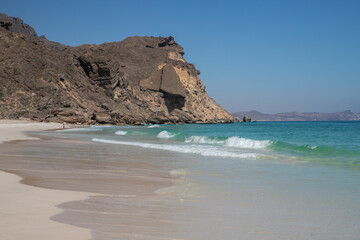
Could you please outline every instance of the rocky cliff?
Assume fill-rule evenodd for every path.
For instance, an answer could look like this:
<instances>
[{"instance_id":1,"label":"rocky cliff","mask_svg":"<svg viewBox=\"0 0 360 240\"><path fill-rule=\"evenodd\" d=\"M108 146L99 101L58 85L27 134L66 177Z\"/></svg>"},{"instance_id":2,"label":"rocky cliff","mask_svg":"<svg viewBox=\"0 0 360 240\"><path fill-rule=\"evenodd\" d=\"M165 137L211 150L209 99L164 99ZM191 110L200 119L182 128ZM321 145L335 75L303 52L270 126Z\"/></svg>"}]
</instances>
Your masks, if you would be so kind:
<instances>
[{"instance_id":1,"label":"rocky cliff","mask_svg":"<svg viewBox=\"0 0 360 240\"><path fill-rule=\"evenodd\" d=\"M160 123L218 123L233 122L233 117L208 96L199 77L200 72L192 64L185 62L183 48L174 41L173 37L130 37L120 42L105 43L100 45L83 45L76 47L71 47L49 41L44 37L38 37L34 29L24 23L21 19L9 17L4 14L0 15L0 118L17 118L21 117L44 121L52 121L74 123L102 123L123 124Z\"/></svg>"}]
</instances>

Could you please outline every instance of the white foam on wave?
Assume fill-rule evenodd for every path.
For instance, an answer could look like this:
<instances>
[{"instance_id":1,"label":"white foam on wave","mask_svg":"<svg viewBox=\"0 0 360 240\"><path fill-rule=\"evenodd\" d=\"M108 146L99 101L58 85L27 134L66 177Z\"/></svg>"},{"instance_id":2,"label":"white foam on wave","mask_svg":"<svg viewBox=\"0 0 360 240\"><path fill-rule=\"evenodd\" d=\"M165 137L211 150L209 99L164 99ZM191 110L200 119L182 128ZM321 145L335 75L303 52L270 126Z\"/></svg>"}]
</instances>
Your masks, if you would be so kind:
<instances>
[{"instance_id":1,"label":"white foam on wave","mask_svg":"<svg viewBox=\"0 0 360 240\"><path fill-rule=\"evenodd\" d=\"M307 148L312 149L317 149L319 147L317 146L309 146L308 144Z\"/></svg>"},{"instance_id":2,"label":"white foam on wave","mask_svg":"<svg viewBox=\"0 0 360 240\"><path fill-rule=\"evenodd\" d=\"M226 140L224 145L228 147L244 148L259 149L265 148L271 145L272 143L272 141L268 140L255 140L243 138L235 136L233 137L231 137Z\"/></svg>"},{"instance_id":3,"label":"white foam on wave","mask_svg":"<svg viewBox=\"0 0 360 240\"><path fill-rule=\"evenodd\" d=\"M175 152L186 153L198 154L204 156L218 157L233 158L255 158L263 156L263 154L251 153L240 153L228 151L215 146L195 145L181 145L161 144L145 143L137 142L117 141L104 139L94 138L93 137L92 141L97 142L122 145L135 146L152 149L171 151Z\"/></svg>"},{"instance_id":4,"label":"white foam on wave","mask_svg":"<svg viewBox=\"0 0 360 240\"><path fill-rule=\"evenodd\" d=\"M156 124L155 124L153 125L149 125L148 128L155 128L160 126Z\"/></svg>"},{"instance_id":5,"label":"white foam on wave","mask_svg":"<svg viewBox=\"0 0 360 240\"><path fill-rule=\"evenodd\" d=\"M120 131L116 131L115 134L118 135L126 135L127 133L127 131L123 131L119 130Z\"/></svg>"},{"instance_id":6,"label":"white foam on wave","mask_svg":"<svg viewBox=\"0 0 360 240\"><path fill-rule=\"evenodd\" d=\"M185 142L188 143L194 143L211 144L222 144L226 142L223 140L218 140L214 139L204 136L192 136L190 137L185 139Z\"/></svg>"},{"instance_id":7,"label":"white foam on wave","mask_svg":"<svg viewBox=\"0 0 360 240\"><path fill-rule=\"evenodd\" d=\"M208 137L204 136L192 136L190 137L185 139L186 144L187 143L194 143L223 145L229 147L241 148L256 149L260 149L265 148L271 145L273 141L267 140L254 140L235 136L227 138L226 140L221 140Z\"/></svg>"},{"instance_id":8,"label":"white foam on wave","mask_svg":"<svg viewBox=\"0 0 360 240\"><path fill-rule=\"evenodd\" d=\"M171 138L175 136L175 135L174 133L170 133L170 132L163 130L165 131L161 131L157 136L159 138Z\"/></svg>"}]
</instances>

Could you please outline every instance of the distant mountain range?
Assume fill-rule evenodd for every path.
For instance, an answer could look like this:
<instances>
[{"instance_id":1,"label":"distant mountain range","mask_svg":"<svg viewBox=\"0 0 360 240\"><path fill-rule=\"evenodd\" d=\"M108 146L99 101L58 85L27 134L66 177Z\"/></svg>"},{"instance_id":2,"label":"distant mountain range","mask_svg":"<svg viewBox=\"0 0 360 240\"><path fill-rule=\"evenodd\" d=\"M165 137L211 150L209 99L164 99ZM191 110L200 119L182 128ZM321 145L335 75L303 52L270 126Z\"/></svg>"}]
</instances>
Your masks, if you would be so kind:
<instances>
[{"instance_id":1,"label":"distant mountain range","mask_svg":"<svg viewBox=\"0 0 360 240\"><path fill-rule=\"evenodd\" d=\"M249 111L232 113L233 116L241 121L245 115L246 116L250 117L252 121L360 121L360 113L355 113L349 110L345 110L347 111L332 113L306 112L301 113L297 112L291 112L271 114L266 114L256 111Z\"/></svg>"}]
</instances>

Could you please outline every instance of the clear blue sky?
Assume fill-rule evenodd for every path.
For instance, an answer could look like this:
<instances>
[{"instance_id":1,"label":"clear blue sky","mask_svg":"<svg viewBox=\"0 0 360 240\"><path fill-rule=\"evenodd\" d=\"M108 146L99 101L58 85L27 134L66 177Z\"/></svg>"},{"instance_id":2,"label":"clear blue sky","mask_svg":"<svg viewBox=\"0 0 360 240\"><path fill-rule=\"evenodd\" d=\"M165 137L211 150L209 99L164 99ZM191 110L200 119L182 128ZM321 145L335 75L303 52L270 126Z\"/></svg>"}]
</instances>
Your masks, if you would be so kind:
<instances>
[{"instance_id":1,"label":"clear blue sky","mask_svg":"<svg viewBox=\"0 0 360 240\"><path fill-rule=\"evenodd\" d=\"M308 111L335 112L349 109L360 113L360 1L301 0L297 1L286 0L282 1L273 0L220 1L124 1L27 1L3 1L0 5L0 12L19 17L34 27L39 35L45 35L50 40L74 46L86 43L97 43L119 41L129 36L136 35L166 36L173 35L178 43L184 47L186 61L194 63L201 72L200 76L210 96L230 112L256 109L268 113L291 111Z\"/></svg>"}]
</instances>

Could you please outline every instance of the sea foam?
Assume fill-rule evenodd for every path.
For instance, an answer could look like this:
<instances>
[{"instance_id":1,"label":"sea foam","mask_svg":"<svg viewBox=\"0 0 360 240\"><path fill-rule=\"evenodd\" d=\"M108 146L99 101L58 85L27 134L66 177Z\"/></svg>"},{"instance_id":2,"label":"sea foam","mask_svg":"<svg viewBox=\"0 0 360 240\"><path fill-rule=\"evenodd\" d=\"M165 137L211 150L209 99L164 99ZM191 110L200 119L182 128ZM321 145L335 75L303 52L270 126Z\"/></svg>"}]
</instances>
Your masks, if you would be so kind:
<instances>
[{"instance_id":1,"label":"sea foam","mask_svg":"<svg viewBox=\"0 0 360 240\"><path fill-rule=\"evenodd\" d=\"M117 141L104 139L94 138L91 141L112 144L126 145L131 146L137 146L139 147L153 149L170 151L182 153L187 153L198 154L204 156L218 157L235 158L255 158L263 156L263 154L251 153L241 153L229 151L225 150L215 146L195 145L183 145L161 144L145 143L137 142Z\"/></svg>"},{"instance_id":2,"label":"sea foam","mask_svg":"<svg viewBox=\"0 0 360 240\"><path fill-rule=\"evenodd\" d=\"M211 144L224 144L225 142L225 140L219 140L212 138L204 136L192 136L190 137L185 139L185 142L188 143L194 143Z\"/></svg>"},{"instance_id":3,"label":"sea foam","mask_svg":"<svg viewBox=\"0 0 360 240\"><path fill-rule=\"evenodd\" d=\"M124 131L118 130L120 131L116 131L115 134L118 135L126 135L127 133L128 132Z\"/></svg>"},{"instance_id":4,"label":"sea foam","mask_svg":"<svg viewBox=\"0 0 360 240\"><path fill-rule=\"evenodd\" d=\"M265 148L271 145L272 143L272 141L268 140L255 140L243 138L235 136L233 137L231 137L226 140L224 145L229 147L244 148L260 149Z\"/></svg>"},{"instance_id":5,"label":"sea foam","mask_svg":"<svg viewBox=\"0 0 360 240\"><path fill-rule=\"evenodd\" d=\"M210 144L223 145L229 147L241 148L256 149L260 149L265 148L271 145L273 141L267 140L254 140L235 136L227 138L228 139L222 140L217 138L213 138L204 136L192 136L190 137L185 139L186 144L187 143L193 143Z\"/></svg>"},{"instance_id":6,"label":"sea foam","mask_svg":"<svg viewBox=\"0 0 360 240\"><path fill-rule=\"evenodd\" d=\"M159 138L171 138L175 136L175 134L169 132L164 130L165 131L161 131L157 136Z\"/></svg>"},{"instance_id":7,"label":"sea foam","mask_svg":"<svg viewBox=\"0 0 360 240\"><path fill-rule=\"evenodd\" d=\"M153 125L149 125L148 128L155 128L160 126L156 124L155 124Z\"/></svg>"}]
</instances>

